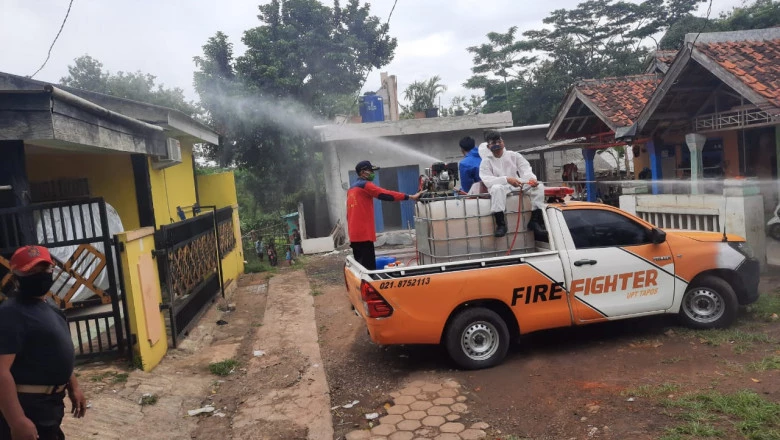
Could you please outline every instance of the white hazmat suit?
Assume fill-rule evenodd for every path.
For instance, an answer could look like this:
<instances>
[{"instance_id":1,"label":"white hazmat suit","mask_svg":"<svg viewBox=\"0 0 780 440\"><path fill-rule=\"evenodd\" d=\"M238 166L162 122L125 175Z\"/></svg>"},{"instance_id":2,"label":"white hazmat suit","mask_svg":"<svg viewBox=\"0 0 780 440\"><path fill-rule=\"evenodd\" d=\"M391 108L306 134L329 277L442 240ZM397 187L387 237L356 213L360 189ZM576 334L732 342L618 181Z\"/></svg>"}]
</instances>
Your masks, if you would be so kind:
<instances>
[{"instance_id":1,"label":"white hazmat suit","mask_svg":"<svg viewBox=\"0 0 780 440\"><path fill-rule=\"evenodd\" d=\"M522 181L537 180L532 170L530 163L519 153L505 149L501 157L497 158L488 150L485 143L486 154L483 155L480 167L480 178L488 189L491 197L491 212L504 212L506 207L506 199L508 194L517 188L507 183L507 177L516 177ZM531 199L534 210L544 208L544 188L540 183L536 188L529 185L523 185L522 189ZM480 145L480 152L483 152L483 145Z\"/></svg>"}]
</instances>

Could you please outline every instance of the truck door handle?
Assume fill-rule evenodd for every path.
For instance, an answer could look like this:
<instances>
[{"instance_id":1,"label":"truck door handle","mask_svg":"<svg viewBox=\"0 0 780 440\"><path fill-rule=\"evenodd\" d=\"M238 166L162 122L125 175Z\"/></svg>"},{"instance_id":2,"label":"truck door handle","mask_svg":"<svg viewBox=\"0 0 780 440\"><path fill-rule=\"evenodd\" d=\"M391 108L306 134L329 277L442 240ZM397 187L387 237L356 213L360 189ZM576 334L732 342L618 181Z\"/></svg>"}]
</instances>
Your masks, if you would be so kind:
<instances>
[{"instance_id":1,"label":"truck door handle","mask_svg":"<svg viewBox=\"0 0 780 440\"><path fill-rule=\"evenodd\" d=\"M578 260L573 263L577 267L585 265L593 265L597 264L597 260L583 259L582 260Z\"/></svg>"}]
</instances>

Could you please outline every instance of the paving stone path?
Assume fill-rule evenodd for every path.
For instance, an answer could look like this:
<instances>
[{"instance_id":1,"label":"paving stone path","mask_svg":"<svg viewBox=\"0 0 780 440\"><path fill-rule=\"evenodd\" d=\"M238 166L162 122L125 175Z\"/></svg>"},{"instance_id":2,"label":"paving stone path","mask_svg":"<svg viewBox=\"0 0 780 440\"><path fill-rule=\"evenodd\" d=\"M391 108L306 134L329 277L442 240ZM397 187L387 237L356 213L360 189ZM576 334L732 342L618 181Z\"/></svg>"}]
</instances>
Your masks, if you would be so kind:
<instances>
[{"instance_id":1,"label":"paving stone path","mask_svg":"<svg viewBox=\"0 0 780 440\"><path fill-rule=\"evenodd\" d=\"M401 390L389 394L393 399L393 406L387 407L387 415L379 419L379 424L369 430L357 430L346 434L346 440L420 440L424 439L445 440L474 440L486 438L488 425L484 423L476 423L468 427L460 422L462 414L467 413L466 397L460 393L461 385L451 379L441 383L427 382L418 380L411 383Z\"/></svg>"}]
</instances>

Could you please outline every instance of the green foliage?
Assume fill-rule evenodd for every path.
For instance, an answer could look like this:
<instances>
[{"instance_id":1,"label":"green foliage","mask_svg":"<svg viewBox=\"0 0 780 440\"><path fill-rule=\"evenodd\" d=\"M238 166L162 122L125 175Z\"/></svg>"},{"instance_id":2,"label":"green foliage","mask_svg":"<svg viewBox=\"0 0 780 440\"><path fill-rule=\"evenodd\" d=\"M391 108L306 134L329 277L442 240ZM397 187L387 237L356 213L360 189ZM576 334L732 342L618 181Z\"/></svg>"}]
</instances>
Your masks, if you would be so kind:
<instances>
[{"instance_id":1,"label":"green foliage","mask_svg":"<svg viewBox=\"0 0 780 440\"><path fill-rule=\"evenodd\" d=\"M215 375L224 377L230 375L239 364L237 360L231 358L220 362L210 363L208 368L211 373Z\"/></svg>"},{"instance_id":2,"label":"green foliage","mask_svg":"<svg viewBox=\"0 0 780 440\"><path fill-rule=\"evenodd\" d=\"M414 81L404 90L404 98L411 103L409 106L404 106L403 110L406 112L421 112L436 107L436 98L446 91L447 87L441 83L441 78L437 75L423 81Z\"/></svg>"},{"instance_id":3,"label":"green foliage","mask_svg":"<svg viewBox=\"0 0 780 440\"><path fill-rule=\"evenodd\" d=\"M713 346L719 346L725 344L738 344L769 343L773 340L764 333L749 332L738 328L729 328L725 329L694 330L688 329L679 329L679 333L684 336L688 336L693 337L705 344Z\"/></svg>"},{"instance_id":4,"label":"green foliage","mask_svg":"<svg viewBox=\"0 0 780 440\"><path fill-rule=\"evenodd\" d=\"M155 394L146 394L142 396L140 401L140 405L145 406L155 405L158 401L158 396Z\"/></svg>"},{"instance_id":5,"label":"green foliage","mask_svg":"<svg viewBox=\"0 0 780 440\"><path fill-rule=\"evenodd\" d=\"M764 294L760 296L757 302L750 306L753 316L760 321L771 322L775 321L776 318L773 319L773 315L780 315L780 295L776 294Z\"/></svg>"},{"instance_id":6,"label":"green foliage","mask_svg":"<svg viewBox=\"0 0 780 440\"><path fill-rule=\"evenodd\" d=\"M101 93L117 97L154 104L179 110L190 116L195 116L198 112L197 107L192 103L186 101L183 90L179 88L167 88L162 84L156 84L156 76L139 71L133 72L124 72L120 71L115 74L103 70L103 64L89 55L84 55L74 60L74 65L68 66L69 75L59 80L64 85L84 90Z\"/></svg>"},{"instance_id":7,"label":"green foliage","mask_svg":"<svg viewBox=\"0 0 780 440\"><path fill-rule=\"evenodd\" d=\"M780 355L774 355L765 358L760 361L754 363L748 364L748 369L752 371L756 371L760 372L774 370L780 370Z\"/></svg>"},{"instance_id":8,"label":"green foliage","mask_svg":"<svg viewBox=\"0 0 780 440\"><path fill-rule=\"evenodd\" d=\"M484 113L511 109L515 125L523 125L549 122L554 116L565 94L577 79L611 77L642 73L644 61L650 50L656 48L654 35L665 33L660 43L661 48L678 49L686 33L702 31L706 32L771 27L780 24L780 4L775 0L755 0L753 4L737 7L717 19L706 20L692 15L697 6L707 0L646 0L636 3L619 0L587 0L570 9L553 10L544 21L545 27L517 35L517 26L510 27L505 33L493 32L487 34L487 42L467 49L473 56L472 76L464 84L467 88L483 90L485 95Z\"/></svg>"},{"instance_id":9,"label":"green foliage","mask_svg":"<svg viewBox=\"0 0 780 440\"><path fill-rule=\"evenodd\" d=\"M236 57L226 34L219 32L205 43L202 56L195 57L196 70L194 83L208 120L222 136L219 146L209 146L205 151L206 156L221 165L247 168L247 175L237 177L248 196L238 202L243 210L241 216L256 224L264 214L294 210L302 197L324 197L322 153L315 151L316 138L311 128L336 114L355 114L355 98L367 70L385 65L391 60L397 41L387 36L388 27L370 14L369 5L360 5L359 0L350 0L342 7L337 0L331 8L316 0L273 0L258 7L260 25L244 32L242 40L247 47L243 55Z\"/></svg>"},{"instance_id":10,"label":"green foliage","mask_svg":"<svg viewBox=\"0 0 780 440\"><path fill-rule=\"evenodd\" d=\"M722 431L713 426L712 422L729 422L743 436L748 439L780 439L780 404L768 401L754 392L747 389L730 394L724 394L713 391L686 395L679 398L665 399L660 403L667 408L680 410L676 417L688 423L672 428L668 434L683 434L703 437L722 436ZM665 437L669 438L681 438L679 437Z\"/></svg>"}]
</instances>

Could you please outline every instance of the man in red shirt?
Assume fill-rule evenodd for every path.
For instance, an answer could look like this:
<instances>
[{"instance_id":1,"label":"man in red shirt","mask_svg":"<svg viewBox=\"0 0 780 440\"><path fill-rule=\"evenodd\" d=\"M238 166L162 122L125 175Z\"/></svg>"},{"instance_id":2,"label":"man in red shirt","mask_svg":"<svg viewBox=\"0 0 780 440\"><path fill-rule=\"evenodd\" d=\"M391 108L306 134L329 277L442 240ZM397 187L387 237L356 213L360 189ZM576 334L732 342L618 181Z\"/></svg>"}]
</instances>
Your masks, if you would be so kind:
<instances>
[{"instance_id":1,"label":"man in red shirt","mask_svg":"<svg viewBox=\"0 0 780 440\"><path fill-rule=\"evenodd\" d=\"M395 201L412 200L417 201L423 192L412 195L383 189L371 183L375 177L374 171L381 169L373 165L368 161L360 161L355 168L358 178L347 192L347 219L350 243L355 260L369 270L376 270L374 243L376 239L373 198L377 198L383 201Z\"/></svg>"}]
</instances>

